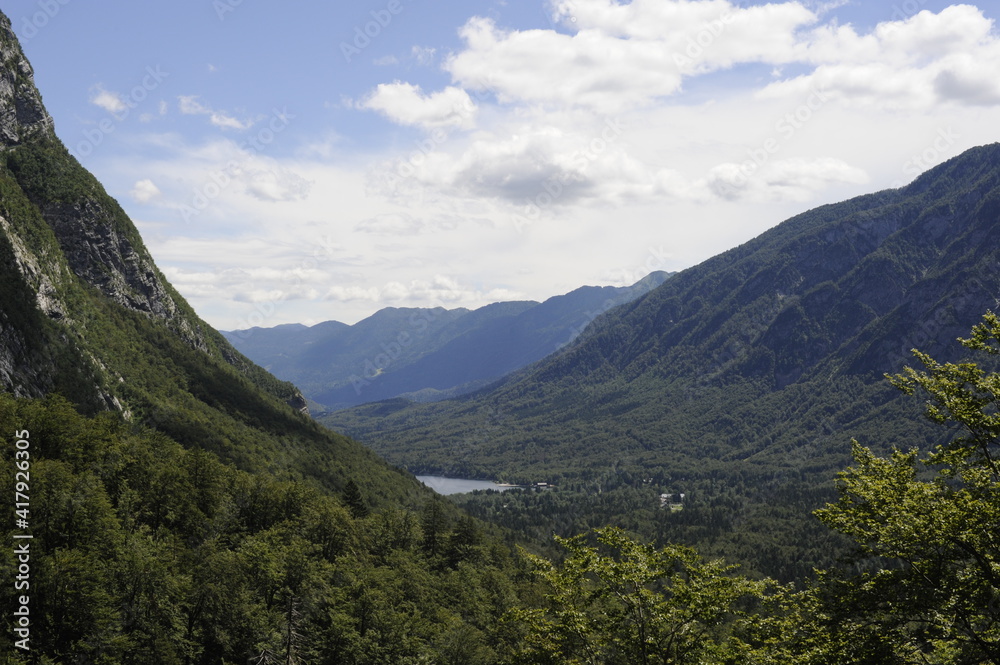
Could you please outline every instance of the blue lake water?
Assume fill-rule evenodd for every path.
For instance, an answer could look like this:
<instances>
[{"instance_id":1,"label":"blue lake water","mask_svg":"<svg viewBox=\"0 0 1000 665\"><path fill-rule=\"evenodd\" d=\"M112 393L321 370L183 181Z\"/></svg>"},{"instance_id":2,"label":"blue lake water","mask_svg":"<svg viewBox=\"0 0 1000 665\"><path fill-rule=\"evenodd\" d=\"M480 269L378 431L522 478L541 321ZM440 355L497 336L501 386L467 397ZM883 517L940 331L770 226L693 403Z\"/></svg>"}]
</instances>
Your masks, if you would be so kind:
<instances>
[{"instance_id":1,"label":"blue lake water","mask_svg":"<svg viewBox=\"0 0 1000 665\"><path fill-rule=\"evenodd\" d=\"M491 481L433 476L416 476L417 479L438 493L444 495L471 492L475 490L483 490L490 489L502 491L513 488L510 486L503 486Z\"/></svg>"}]
</instances>

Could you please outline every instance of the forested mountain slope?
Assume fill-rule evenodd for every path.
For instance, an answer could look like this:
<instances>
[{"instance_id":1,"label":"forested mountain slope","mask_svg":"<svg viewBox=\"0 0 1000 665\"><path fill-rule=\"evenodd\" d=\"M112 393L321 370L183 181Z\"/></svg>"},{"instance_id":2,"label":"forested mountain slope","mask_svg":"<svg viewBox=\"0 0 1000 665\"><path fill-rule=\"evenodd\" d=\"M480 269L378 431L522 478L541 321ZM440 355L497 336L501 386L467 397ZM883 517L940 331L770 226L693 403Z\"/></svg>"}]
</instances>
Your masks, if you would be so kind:
<instances>
[{"instance_id":1,"label":"forested mountain slope","mask_svg":"<svg viewBox=\"0 0 1000 665\"><path fill-rule=\"evenodd\" d=\"M903 189L880 192L802 213L749 242L678 274L650 294L600 317L571 348L514 376L499 387L439 404L413 404L398 400L363 406L327 417L325 422L355 435L390 460L417 471L553 483L577 492L560 499L557 491L523 509L479 507L513 526L570 532L612 520L664 537L704 538L695 523L710 521L716 534L732 534L734 529L780 530L776 505L815 505L828 495L832 473L847 461L851 436L878 447L926 445L942 436L919 419L917 406L886 384L882 374L901 370L916 346L946 361L956 358L954 339L968 330L985 310L996 307L1000 290L1000 144L975 148L928 172ZM686 493L692 509L668 518L658 508L659 493ZM728 545L752 555L761 548L746 542ZM616 499L607 493L618 488L624 495ZM678 524L691 520L685 536Z\"/></svg>"},{"instance_id":2,"label":"forested mountain slope","mask_svg":"<svg viewBox=\"0 0 1000 665\"><path fill-rule=\"evenodd\" d=\"M59 391L87 414L111 408L127 420L153 427L186 446L204 449L248 471L267 470L286 478L308 478L334 491L353 478L370 489L371 499L377 503L409 501L425 495L419 483L385 464L356 443L320 428L301 412L304 402L294 385L278 380L237 352L220 334L204 323L159 272L127 214L60 143L33 81L32 71L6 21L0 28L0 214L0 388L19 396L39 397Z\"/></svg>"},{"instance_id":3,"label":"forested mountain slope","mask_svg":"<svg viewBox=\"0 0 1000 665\"><path fill-rule=\"evenodd\" d=\"M0 466L0 486L9 498L2 571L0 657L4 663L71 663L146 664L285 662L371 663L481 658L491 654L479 629L490 623L485 587L496 589L500 609L514 594L508 571L510 550L483 526L441 500L409 474L388 465L358 443L321 427L306 414L300 392L249 361L197 315L158 270L131 220L94 177L71 156L56 135L8 18L0 13Z\"/></svg>"},{"instance_id":4,"label":"forested mountain slope","mask_svg":"<svg viewBox=\"0 0 1000 665\"><path fill-rule=\"evenodd\" d=\"M597 316L615 306L630 301L661 285L670 274L655 271L630 287L583 287L540 303L529 301L495 303L475 310L434 308L386 308L350 327L332 320L312 326L291 325L222 332L234 346L277 376L295 383L305 395L329 411L403 395L419 401L433 401L469 392L544 357L573 341Z\"/></svg>"}]
</instances>

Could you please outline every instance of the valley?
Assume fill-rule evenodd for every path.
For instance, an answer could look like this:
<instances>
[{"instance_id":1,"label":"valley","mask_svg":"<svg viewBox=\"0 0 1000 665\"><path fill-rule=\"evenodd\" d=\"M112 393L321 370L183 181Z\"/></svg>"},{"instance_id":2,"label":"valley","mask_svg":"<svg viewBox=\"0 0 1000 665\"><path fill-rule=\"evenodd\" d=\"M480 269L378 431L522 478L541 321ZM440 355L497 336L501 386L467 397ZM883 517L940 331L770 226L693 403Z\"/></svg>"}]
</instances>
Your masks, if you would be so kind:
<instances>
[{"instance_id":1,"label":"valley","mask_svg":"<svg viewBox=\"0 0 1000 665\"><path fill-rule=\"evenodd\" d=\"M975 665L1000 663L1000 452L1000 143L978 145L929 168L909 183L809 209L680 272L654 271L625 287L584 286L544 300L504 300L473 307L384 307L350 325L336 321L217 331L171 281L199 298L211 279L240 281L282 272L269 266L209 275L176 266L161 270L142 236L160 233L156 224L138 224L57 135L9 16L0 13L0 457L9 514L0 588L0 656L11 665L427 664L442 665L723 665L798 664ZM566 238L540 221L598 188L583 177L550 176L537 164L526 182L513 177L507 159L497 160L502 186L531 192L534 242L561 244ZM356 233L376 235L387 256L416 236L454 230L458 221L387 214L356 221ZM311 184L277 168L252 174L246 192L261 208L302 199ZM228 132L254 125L181 94L178 114ZM416 280L381 290L331 287L322 298L375 301L434 291ZM337 110L353 112L386 94L405 94L425 105L442 101L399 83ZM606 199L617 203L678 181L668 173ZM390 3L367 14L380 35L404 6ZM136 205L164 196L152 179L142 179L129 194ZM917 15L905 30L943 16L973 19L965 6ZM504 293L441 279L456 299ZM610 134L577 155L589 168L609 146ZM266 302L275 295L239 285L234 301ZM464 126L474 115L467 105L434 130ZM339 245L347 282L362 261ZM91 103L114 110L116 97L98 85ZM477 22L479 45L508 38ZM469 180L490 201L490 169ZM967 89L952 73L936 89ZM637 161L608 161L634 176ZM452 86L438 95L471 100Z\"/></svg>"}]
</instances>

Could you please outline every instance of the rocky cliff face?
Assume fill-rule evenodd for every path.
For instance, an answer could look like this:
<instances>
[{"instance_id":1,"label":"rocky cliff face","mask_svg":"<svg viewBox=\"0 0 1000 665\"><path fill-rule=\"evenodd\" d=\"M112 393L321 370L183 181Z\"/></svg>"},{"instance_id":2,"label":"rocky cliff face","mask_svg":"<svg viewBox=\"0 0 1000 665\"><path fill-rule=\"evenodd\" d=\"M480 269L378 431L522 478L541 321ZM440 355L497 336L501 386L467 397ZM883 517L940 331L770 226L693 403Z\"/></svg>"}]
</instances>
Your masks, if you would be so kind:
<instances>
[{"instance_id":1,"label":"rocky cliff face","mask_svg":"<svg viewBox=\"0 0 1000 665\"><path fill-rule=\"evenodd\" d=\"M125 227L131 226L124 213L103 191L95 180L93 194L73 201L48 201L30 191L29 196L53 231L72 271L83 280L94 286L119 305L155 317L171 320L179 314L178 307L148 252L134 233L131 239ZM54 132L52 119L46 111L34 82L33 71L23 54L7 18L0 14L0 149L7 151L20 148L31 142L58 141ZM18 263L26 277L39 287L39 305L49 314L59 318L63 311L55 299L51 275L47 279L39 266L32 264L25 251L19 251L15 241ZM205 347L204 339L194 331L190 323L178 322L196 347ZM84 170L67 155L72 162L67 168ZM9 234L12 230L8 223L4 228Z\"/></svg>"},{"instance_id":2,"label":"rocky cliff face","mask_svg":"<svg viewBox=\"0 0 1000 665\"><path fill-rule=\"evenodd\" d=\"M33 70L24 55L13 32L9 19L0 13L0 144L5 147L20 144L25 137L41 132L52 133L52 119L46 111L34 83Z\"/></svg>"},{"instance_id":3,"label":"rocky cliff face","mask_svg":"<svg viewBox=\"0 0 1000 665\"><path fill-rule=\"evenodd\" d=\"M53 230L73 272L88 283L96 287L112 300L124 307L164 319L172 319L178 312L177 305L168 292L149 254L141 247L137 248L121 233L116 230L113 215L98 199L88 199L73 203L42 204L41 209L43 217Z\"/></svg>"},{"instance_id":4,"label":"rocky cliff face","mask_svg":"<svg viewBox=\"0 0 1000 665\"><path fill-rule=\"evenodd\" d=\"M174 335L201 359L194 364L219 362L229 366L259 387L302 411L305 403L291 385L278 382L247 360L198 317L161 274L127 214L92 175L71 156L56 135L52 121L35 86L32 68L23 54L8 18L0 13L0 389L24 396L40 396L54 391L74 393L76 400L128 412L129 382L144 383L117 364L104 339L98 339L91 317L113 316L127 321L137 313L154 326L131 324L151 335ZM113 313L118 306L130 313L122 318Z\"/></svg>"}]
</instances>

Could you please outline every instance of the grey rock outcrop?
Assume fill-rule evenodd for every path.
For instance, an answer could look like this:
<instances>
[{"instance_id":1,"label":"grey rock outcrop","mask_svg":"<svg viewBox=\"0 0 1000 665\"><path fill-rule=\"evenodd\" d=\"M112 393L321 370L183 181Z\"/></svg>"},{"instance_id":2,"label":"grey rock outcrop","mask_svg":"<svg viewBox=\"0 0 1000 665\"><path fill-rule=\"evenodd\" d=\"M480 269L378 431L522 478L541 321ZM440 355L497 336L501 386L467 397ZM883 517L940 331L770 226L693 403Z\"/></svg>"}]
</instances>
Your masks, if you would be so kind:
<instances>
[{"instance_id":1,"label":"grey rock outcrop","mask_svg":"<svg viewBox=\"0 0 1000 665\"><path fill-rule=\"evenodd\" d=\"M40 131L51 133L53 124L52 119L45 109L34 82L33 70L24 55L13 32L10 20L0 13L0 145L7 147L21 143L25 137Z\"/></svg>"},{"instance_id":2,"label":"grey rock outcrop","mask_svg":"<svg viewBox=\"0 0 1000 665\"><path fill-rule=\"evenodd\" d=\"M49 204L42 208L43 216L55 233L63 252L75 274L100 290L113 301L124 307L164 319L171 319L177 314L177 307L158 274L152 259L143 247L138 249L115 227L113 214L93 198L72 204Z\"/></svg>"}]
</instances>

